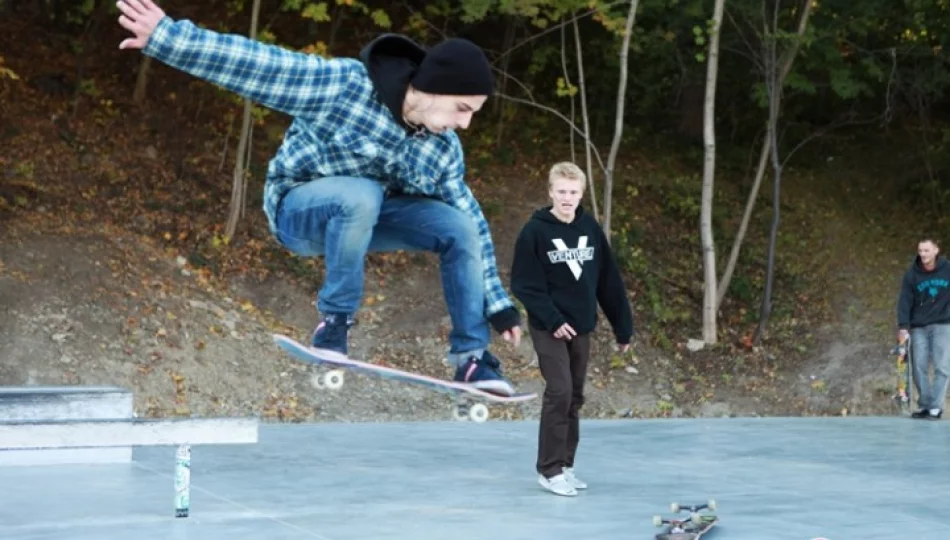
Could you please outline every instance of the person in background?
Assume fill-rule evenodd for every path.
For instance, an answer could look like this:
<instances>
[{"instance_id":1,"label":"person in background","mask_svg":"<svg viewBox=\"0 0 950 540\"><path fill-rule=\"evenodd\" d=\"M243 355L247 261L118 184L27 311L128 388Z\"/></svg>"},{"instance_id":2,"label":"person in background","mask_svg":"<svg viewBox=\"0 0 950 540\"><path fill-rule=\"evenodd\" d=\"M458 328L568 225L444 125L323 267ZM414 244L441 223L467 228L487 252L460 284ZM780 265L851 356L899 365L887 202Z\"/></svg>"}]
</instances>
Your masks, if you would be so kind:
<instances>
[{"instance_id":1,"label":"person in background","mask_svg":"<svg viewBox=\"0 0 950 540\"><path fill-rule=\"evenodd\" d=\"M592 216L584 211L580 203L586 188L586 176L580 168L568 161L552 165L548 177L548 191L552 204L535 211L517 236L511 273L512 292L526 308L530 334L546 386L542 401L536 468L541 486L557 495L572 496L588 486L574 474L574 463L580 437L579 412L584 400L584 387L590 355L590 335L596 327L598 303L612 325L617 344L624 353L628 351L633 333L633 318L622 277L602 228Z\"/></svg>"},{"instance_id":2,"label":"person in background","mask_svg":"<svg viewBox=\"0 0 950 540\"><path fill-rule=\"evenodd\" d=\"M898 340L902 341L909 335L911 339L911 354L914 383L918 393L918 410L912 413L912 418L927 419L941 419L950 375L950 263L940 254L938 245L933 239L925 238L918 243L918 253L903 276L897 307ZM935 370L932 382L929 376L929 367L932 363Z\"/></svg>"}]
</instances>

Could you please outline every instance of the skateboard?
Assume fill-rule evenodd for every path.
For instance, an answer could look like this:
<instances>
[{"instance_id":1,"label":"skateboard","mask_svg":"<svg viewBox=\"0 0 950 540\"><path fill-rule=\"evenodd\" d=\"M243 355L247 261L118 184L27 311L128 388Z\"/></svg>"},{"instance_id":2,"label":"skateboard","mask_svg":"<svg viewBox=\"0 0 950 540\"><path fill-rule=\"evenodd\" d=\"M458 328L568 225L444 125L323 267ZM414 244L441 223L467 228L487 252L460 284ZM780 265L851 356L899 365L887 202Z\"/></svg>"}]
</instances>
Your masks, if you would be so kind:
<instances>
[{"instance_id":1,"label":"skateboard","mask_svg":"<svg viewBox=\"0 0 950 540\"><path fill-rule=\"evenodd\" d=\"M398 369L382 366L342 357L338 358L327 355L321 355L319 351L281 334L274 334L273 338L276 344L297 360L312 365L324 365L336 367L313 380L318 387L337 390L342 387L344 380L344 369L376 375L384 378L421 385L440 392L454 394L453 418L457 420L469 419L477 423L485 422L489 416L488 406L476 401L481 400L498 403L514 403L527 401L537 397L537 393L516 393L510 396L502 395L479 389L467 384L440 379Z\"/></svg>"},{"instance_id":2,"label":"skateboard","mask_svg":"<svg viewBox=\"0 0 950 540\"><path fill-rule=\"evenodd\" d=\"M655 540L698 540L718 523L718 516L714 513L716 509L716 504L714 500L709 500L706 504L683 506L677 503L670 504L672 513L688 512L689 516L684 519L669 518L665 519L658 515L653 517L653 522L656 527L667 526L664 532L655 535Z\"/></svg>"},{"instance_id":3,"label":"skateboard","mask_svg":"<svg viewBox=\"0 0 950 540\"><path fill-rule=\"evenodd\" d=\"M910 414L912 407L912 393L913 389L912 378L912 357L910 336L908 336L893 349L892 348L891 354L896 356L897 386L897 391L893 398L898 409L898 413L902 415Z\"/></svg>"}]
</instances>

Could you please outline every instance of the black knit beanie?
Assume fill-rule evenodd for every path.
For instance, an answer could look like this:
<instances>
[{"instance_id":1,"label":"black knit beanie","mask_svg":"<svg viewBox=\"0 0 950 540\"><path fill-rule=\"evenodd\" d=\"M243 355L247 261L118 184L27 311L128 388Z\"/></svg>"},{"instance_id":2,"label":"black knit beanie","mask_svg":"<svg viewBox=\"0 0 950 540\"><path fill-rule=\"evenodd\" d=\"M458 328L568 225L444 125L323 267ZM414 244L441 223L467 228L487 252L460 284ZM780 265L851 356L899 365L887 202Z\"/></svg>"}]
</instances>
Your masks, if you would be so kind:
<instances>
[{"instance_id":1,"label":"black knit beanie","mask_svg":"<svg viewBox=\"0 0 950 540\"><path fill-rule=\"evenodd\" d=\"M487 57L479 47L470 41L460 38L449 38L428 50L417 71L411 81L413 87L426 93L444 95L491 95L493 91L494 79Z\"/></svg>"}]
</instances>

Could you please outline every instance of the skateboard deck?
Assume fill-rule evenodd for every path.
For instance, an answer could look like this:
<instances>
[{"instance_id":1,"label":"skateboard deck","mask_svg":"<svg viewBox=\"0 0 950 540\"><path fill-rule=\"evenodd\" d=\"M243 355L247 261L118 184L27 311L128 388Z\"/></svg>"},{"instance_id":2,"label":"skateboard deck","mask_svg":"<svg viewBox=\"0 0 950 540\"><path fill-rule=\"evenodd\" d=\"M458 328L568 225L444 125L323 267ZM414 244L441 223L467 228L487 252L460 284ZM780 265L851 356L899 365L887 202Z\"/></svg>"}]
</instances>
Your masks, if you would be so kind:
<instances>
[{"instance_id":1,"label":"skateboard deck","mask_svg":"<svg viewBox=\"0 0 950 540\"><path fill-rule=\"evenodd\" d=\"M913 393L912 374L912 362L911 341L909 335L891 351L892 355L896 356L896 363L897 385L896 392L893 398L898 409L898 414L905 415L909 415L913 408L912 397Z\"/></svg>"},{"instance_id":2,"label":"skateboard deck","mask_svg":"<svg viewBox=\"0 0 950 540\"><path fill-rule=\"evenodd\" d=\"M329 354L322 354L318 350L280 334L274 334L273 338L276 344L297 360L312 365L325 365L340 368L325 373L314 381L318 386L336 390L342 387L344 379L343 369L376 375L388 379L421 385L436 391L455 395L454 417L459 420L470 419L476 422L484 422L488 417L488 409L483 403L470 403L466 400L481 400L498 403L514 403L527 401L537 397L537 393L516 393L510 396L497 394L476 388L468 384L436 378L420 374L342 357L337 358Z\"/></svg>"},{"instance_id":3,"label":"skateboard deck","mask_svg":"<svg viewBox=\"0 0 950 540\"><path fill-rule=\"evenodd\" d=\"M683 506L677 503L670 504L672 513L688 512L689 516L684 518L675 518L665 519L658 515L653 518L655 527L667 526L664 531L655 535L655 540L698 540L718 523L718 517L714 512L716 508L715 500L710 500L706 504Z\"/></svg>"}]
</instances>

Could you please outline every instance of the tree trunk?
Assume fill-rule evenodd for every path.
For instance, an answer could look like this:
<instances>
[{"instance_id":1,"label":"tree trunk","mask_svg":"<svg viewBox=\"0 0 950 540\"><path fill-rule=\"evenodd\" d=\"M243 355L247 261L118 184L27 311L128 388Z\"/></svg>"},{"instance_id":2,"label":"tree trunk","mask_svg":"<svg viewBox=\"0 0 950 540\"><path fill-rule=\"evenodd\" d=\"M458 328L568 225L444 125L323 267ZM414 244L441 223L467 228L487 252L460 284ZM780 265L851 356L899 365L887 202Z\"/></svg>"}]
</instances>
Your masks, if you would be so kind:
<instances>
[{"instance_id":1,"label":"tree trunk","mask_svg":"<svg viewBox=\"0 0 950 540\"><path fill-rule=\"evenodd\" d=\"M733 244L729 259L724 273L718 285L716 305L717 312L720 307L732 278L741 245L744 238L764 175L768 161L771 144L771 140L767 133L762 145L759 162L754 182L747 200L738 232Z\"/></svg>"},{"instance_id":2,"label":"tree trunk","mask_svg":"<svg viewBox=\"0 0 950 540\"><path fill-rule=\"evenodd\" d=\"M703 255L704 277L703 340L709 345L717 342L717 293L716 254L712 230L712 210L714 189L716 147L715 142L715 101L717 81L720 32L725 0L715 0L713 23L710 35L704 109L704 138L705 154L703 176L701 212L701 234Z\"/></svg>"},{"instance_id":3,"label":"tree trunk","mask_svg":"<svg viewBox=\"0 0 950 540\"><path fill-rule=\"evenodd\" d=\"M599 221L600 219L598 208L594 174L592 163L592 144L589 120L589 112L587 107L586 92L583 57L582 52L583 51L577 17L573 17L573 25L577 62L579 90L581 99L581 105L586 161L587 172L589 187L590 199L595 220Z\"/></svg>"},{"instance_id":4,"label":"tree trunk","mask_svg":"<svg viewBox=\"0 0 950 540\"><path fill-rule=\"evenodd\" d=\"M245 202L245 179L246 171L244 165L244 160L250 153L250 130L252 102L245 98L241 133L235 160L232 191L232 196L230 204L229 217L226 227L225 237L229 242L233 237L239 220L242 215ZM250 32L250 38L255 40L256 36L260 9L260 0L254 0L252 11L252 16Z\"/></svg>"},{"instance_id":5,"label":"tree trunk","mask_svg":"<svg viewBox=\"0 0 950 540\"><path fill-rule=\"evenodd\" d=\"M763 141L757 173L746 204L742 220L736 237L734 241L726 269L719 283L716 306L718 310L723 300L731 280L740 250L751 216L769 157L772 143L771 137L767 135ZM797 35L791 46L783 56L781 69L777 83L780 88L784 86L784 82L795 60L803 36L807 26L812 6L812 0L804 0L796 31Z\"/></svg>"},{"instance_id":6,"label":"tree trunk","mask_svg":"<svg viewBox=\"0 0 950 540\"><path fill-rule=\"evenodd\" d=\"M501 100L493 100L493 113L497 115L496 148L502 148L504 139L505 119L505 115L508 107L507 103ZM516 30L514 17L507 17L507 21L503 46L503 50L509 50L513 45ZM505 54L502 60L501 71L507 75L510 65L510 61L511 55ZM499 82L501 92L506 94L508 78L502 76Z\"/></svg>"},{"instance_id":7,"label":"tree trunk","mask_svg":"<svg viewBox=\"0 0 950 540\"><path fill-rule=\"evenodd\" d=\"M576 111L574 95L569 92L572 86L567 61L566 30L566 24L562 21L560 29L561 51L561 64L565 85L568 89L568 96L570 103L570 120L572 124L576 123ZM571 161L576 163L576 158L575 135L574 130L569 130L570 137L569 137L571 157ZM590 181L590 166L588 162L588 181ZM592 197L595 201L596 196ZM585 148L588 148L585 144Z\"/></svg>"},{"instance_id":8,"label":"tree trunk","mask_svg":"<svg viewBox=\"0 0 950 540\"><path fill-rule=\"evenodd\" d=\"M766 71L766 85L769 98L769 113L767 129L767 137L770 142L773 171L773 217L770 230L765 283L760 311L759 323L754 336L753 341L756 345L760 344L772 310L772 294L777 234L780 218L781 164L778 159L777 141L777 126L781 102L782 88L780 84L780 69L776 52L777 48L778 18L779 6L774 4L772 22L765 35L766 50L764 64Z\"/></svg>"},{"instance_id":9,"label":"tree trunk","mask_svg":"<svg viewBox=\"0 0 950 540\"><path fill-rule=\"evenodd\" d=\"M630 7L626 21L623 41L620 52L620 80L618 86L615 132L608 159L606 170L604 188L604 218L603 227L608 242L612 241L611 234L612 190L616 159L622 137L626 88L628 73L628 58L631 35L639 0L631 0Z\"/></svg>"},{"instance_id":10,"label":"tree trunk","mask_svg":"<svg viewBox=\"0 0 950 540\"><path fill-rule=\"evenodd\" d=\"M760 344L772 310L772 293L774 277L775 254L777 241L777 233L780 221L780 195L782 167L778 159L776 126L778 113L778 97L769 99L775 103L774 108L775 112L770 114L771 118L769 122L769 137L771 141L771 155L774 172L773 177L773 217L770 231L767 261L766 279L760 312L759 323L753 341L756 345Z\"/></svg>"},{"instance_id":11,"label":"tree trunk","mask_svg":"<svg viewBox=\"0 0 950 540\"><path fill-rule=\"evenodd\" d=\"M141 55L143 56L138 73L135 87L133 95L133 102L140 105L144 100L147 84L149 70L151 63L151 57L146 55Z\"/></svg>"}]
</instances>

